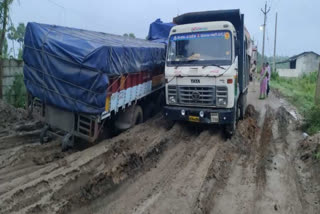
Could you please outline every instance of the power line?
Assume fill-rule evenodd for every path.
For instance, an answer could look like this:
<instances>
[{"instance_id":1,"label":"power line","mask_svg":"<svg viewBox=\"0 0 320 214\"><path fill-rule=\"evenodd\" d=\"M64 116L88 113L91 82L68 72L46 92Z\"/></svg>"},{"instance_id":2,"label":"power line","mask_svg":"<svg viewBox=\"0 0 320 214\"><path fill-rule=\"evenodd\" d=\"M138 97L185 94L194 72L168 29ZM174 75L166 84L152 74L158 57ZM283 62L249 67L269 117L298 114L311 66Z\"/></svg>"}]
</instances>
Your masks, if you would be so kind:
<instances>
[{"instance_id":1,"label":"power line","mask_svg":"<svg viewBox=\"0 0 320 214\"><path fill-rule=\"evenodd\" d=\"M57 3L52 0L46 0L53 4L65 10L66 8L61 5Z\"/></svg>"},{"instance_id":2,"label":"power line","mask_svg":"<svg viewBox=\"0 0 320 214\"><path fill-rule=\"evenodd\" d=\"M92 13L87 11L85 12L77 10L73 8L69 8L62 5L53 0L47 0L47 1L63 10L64 20L64 24L66 19L66 13L67 15L70 11L71 12L76 15L77 15L82 18L87 17L89 16L98 18L98 20L103 20L106 18L101 15L97 13ZM105 28L106 27L105 24L101 24L100 22L95 22L95 25L97 25L101 27L101 28ZM83 22L82 24L86 26L88 26ZM82 26L85 28L87 27Z\"/></svg>"},{"instance_id":3,"label":"power line","mask_svg":"<svg viewBox=\"0 0 320 214\"><path fill-rule=\"evenodd\" d=\"M63 22L65 25L66 21L66 8L63 6L59 4L52 0L47 0L47 1L56 6L60 8L61 10L62 8L63 14Z\"/></svg>"}]
</instances>

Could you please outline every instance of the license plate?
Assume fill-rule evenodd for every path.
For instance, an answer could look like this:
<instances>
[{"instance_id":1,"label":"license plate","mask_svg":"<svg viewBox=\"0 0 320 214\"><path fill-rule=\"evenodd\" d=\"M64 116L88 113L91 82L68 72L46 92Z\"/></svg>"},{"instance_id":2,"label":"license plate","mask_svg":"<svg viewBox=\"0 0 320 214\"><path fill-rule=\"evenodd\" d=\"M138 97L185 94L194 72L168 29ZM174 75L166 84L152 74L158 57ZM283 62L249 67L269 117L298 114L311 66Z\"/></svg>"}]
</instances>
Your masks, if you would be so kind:
<instances>
[{"instance_id":1,"label":"license plate","mask_svg":"<svg viewBox=\"0 0 320 214\"><path fill-rule=\"evenodd\" d=\"M189 116L189 121L192 122L200 122L200 118L197 116Z\"/></svg>"}]
</instances>

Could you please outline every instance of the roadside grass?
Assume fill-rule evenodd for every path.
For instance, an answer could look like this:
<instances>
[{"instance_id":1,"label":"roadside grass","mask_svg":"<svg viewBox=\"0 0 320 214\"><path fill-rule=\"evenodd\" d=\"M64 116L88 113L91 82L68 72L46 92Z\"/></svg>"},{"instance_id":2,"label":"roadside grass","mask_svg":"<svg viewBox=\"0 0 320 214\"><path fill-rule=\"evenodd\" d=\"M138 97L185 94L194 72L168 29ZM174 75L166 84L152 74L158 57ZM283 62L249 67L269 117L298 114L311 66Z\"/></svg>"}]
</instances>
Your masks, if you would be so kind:
<instances>
[{"instance_id":1,"label":"roadside grass","mask_svg":"<svg viewBox=\"0 0 320 214\"><path fill-rule=\"evenodd\" d=\"M316 152L314 155L314 157L316 160L320 160L320 152Z\"/></svg>"},{"instance_id":2,"label":"roadside grass","mask_svg":"<svg viewBox=\"0 0 320 214\"><path fill-rule=\"evenodd\" d=\"M276 74L272 76L272 79L270 83L271 87L276 89L292 103L305 118L305 124L303 128L308 134L312 135L320 131L320 106L316 106L314 103L314 99L317 77L317 72L312 72L303 76L298 78L285 78L277 76Z\"/></svg>"},{"instance_id":3,"label":"roadside grass","mask_svg":"<svg viewBox=\"0 0 320 214\"><path fill-rule=\"evenodd\" d=\"M22 74L16 74L13 83L5 93L4 96L5 97L7 102L12 105L18 108L22 108L25 106L26 100L26 90L23 79L24 78Z\"/></svg>"}]
</instances>

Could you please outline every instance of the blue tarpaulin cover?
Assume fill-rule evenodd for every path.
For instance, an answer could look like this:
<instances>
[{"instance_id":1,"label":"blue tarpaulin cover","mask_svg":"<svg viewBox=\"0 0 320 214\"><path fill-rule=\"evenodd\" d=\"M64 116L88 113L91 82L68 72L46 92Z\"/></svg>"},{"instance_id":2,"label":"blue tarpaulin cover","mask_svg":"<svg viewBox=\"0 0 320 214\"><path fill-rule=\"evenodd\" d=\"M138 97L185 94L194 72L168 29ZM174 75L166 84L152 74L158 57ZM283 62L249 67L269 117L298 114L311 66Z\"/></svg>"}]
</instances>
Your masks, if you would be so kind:
<instances>
[{"instance_id":1,"label":"blue tarpaulin cover","mask_svg":"<svg viewBox=\"0 0 320 214\"><path fill-rule=\"evenodd\" d=\"M153 41L167 44L170 31L173 26L175 26L175 24L171 23L164 23L159 19L157 19L157 20L150 24L150 27L148 36L148 40L152 40Z\"/></svg>"},{"instance_id":2,"label":"blue tarpaulin cover","mask_svg":"<svg viewBox=\"0 0 320 214\"><path fill-rule=\"evenodd\" d=\"M77 29L36 23L28 23L25 36L25 45L23 59L25 63L24 70L24 79L26 87L29 93L47 103L70 111L83 113L98 114L104 111L105 103L110 76L118 76L129 73L136 73L140 71L152 72L156 66L164 66L165 56L165 48L164 44L114 35Z\"/></svg>"}]
</instances>

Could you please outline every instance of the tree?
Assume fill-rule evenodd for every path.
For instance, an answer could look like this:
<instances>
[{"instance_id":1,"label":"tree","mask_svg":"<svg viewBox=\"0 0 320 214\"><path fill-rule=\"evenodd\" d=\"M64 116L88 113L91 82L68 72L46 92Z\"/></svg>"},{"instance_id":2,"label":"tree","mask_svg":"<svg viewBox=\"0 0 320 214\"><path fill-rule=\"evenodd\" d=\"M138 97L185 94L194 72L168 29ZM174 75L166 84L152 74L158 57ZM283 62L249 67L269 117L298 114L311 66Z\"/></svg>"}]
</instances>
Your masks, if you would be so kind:
<instances>
[{"instance_id":1,"label":"tree","mask_svg":"<svg viewBox=\"0 0 320 214\"><path fill-rule=\"evenodd\" d=\"M9 55L8 50L8 42L6 38L5 38L2 50L2 53L4 58L8 58Z\"/></svg>"},{"instance_id":2,"label":"tree","mask_svg":"<svg viewBox=\"0 0 320 214\"><path fill-rule=\"evenodd\" d=\"M0 3L0 15L1 27L0 44L0 57L2 60L3 56L3 48L5 40L5 36L8 22L9 16L9 6L12 4L13 0L2 0Z\"/></svg>"},{"instance_id":3,"label":"tree","mask_svg":"<svg viewBox=\"0 0 320 214\"><path fill-rule=\"evenodd\" d=\"M122 35L125 37L136 38L134 34L135 33L128 33L130 34L126 33Z\"/></svg>"},{"instance_id":4,"label":"tree","mask_svg":"<svg viewBox=\"0 0 320 214\"><path fill-rule=\"evenodd\" d=\"M21 59L22 57L22 53L24 40L25 28L26 30L24 23L19 23L18 27L16 29L13 24L8 28L8 32L7 36L12 42L12 44L14 56L16 56L15 51L14 43L15 41L19 43L20 47L19 46L18 59Z\"/></svg>"},{"instance_id":5,"label":"tree","mask_svg":"<svg viewBox=\"0 0 320 214\"><path fill-rule=\"evenodd\" d=\"M14 26L12 25L8 28L7 33L8 31L7 35L8 39L12 41L12 48L10 51L11 53L11 50L13 51L13 56L17 55L15 53L15 49L14 44L16 36L16 30Z\"/></svg>"},{"instance_id":6,"label":"tree","mask_svg":"<svg viewBox=\"0 0 320 214\"><path fill-rule=\"evenodd\" d=\"M5 37L2 49L3 58L8 58L9 57L8 46L8 41L6 37ZM0 33L1 35L1 31L0 29Z\"/></svg>"},{"instance_id":7,"label":"tree","mask_svg":"<svg viewBox=\"0 0 320 214\"><path fill-rule=\"evenodd\" d=\"M15 38L18 43L19 43L20 47L20 49L22 49L24 41L24 37L26 28L24 23L19 23L16 29L16 33Z\"/></svg>"},{"instance_id":8,"label":"tree","mask_svg":"<svg viewBox=\"0 0 320 214\"><path fill-rule=\"evenodd\" d=\"M4 50L5 42L6 38L5 37L7 25L9 17L9 7L13 0L2 0L0 3L0 27L1 25L0 34L1 32L0 37L0 98L2 98L2 80L3 66Z\"/></svg>"},{"instance_id":9,"label":"tree","mask_svg":"<svg viewBox=\"0 0 320 214\"><path fill-rule=\"evenodd\" d=\"M134 38L136 38L134 34L135 33L129 33L129 37Z\"/></svg>"}]
</instances>

